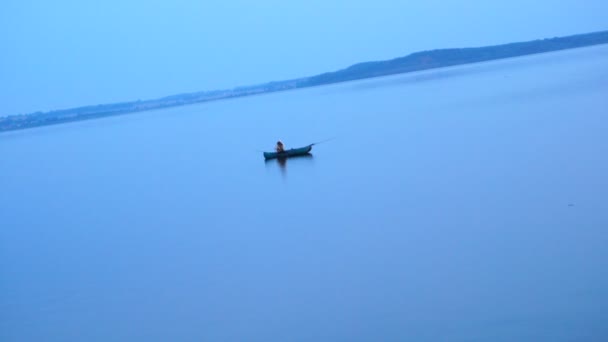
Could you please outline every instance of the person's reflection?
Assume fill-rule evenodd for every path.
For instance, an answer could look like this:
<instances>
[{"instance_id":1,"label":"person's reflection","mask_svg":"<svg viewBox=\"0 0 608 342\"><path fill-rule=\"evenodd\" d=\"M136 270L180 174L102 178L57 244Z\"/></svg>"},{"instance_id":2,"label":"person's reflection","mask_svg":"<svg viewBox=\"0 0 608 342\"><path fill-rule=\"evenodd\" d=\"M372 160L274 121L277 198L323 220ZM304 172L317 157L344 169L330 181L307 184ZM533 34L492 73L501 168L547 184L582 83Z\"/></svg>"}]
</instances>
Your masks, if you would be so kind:
<instances>
[{"instance_id":1,"label":"person's reflection","mask_svg":"<svg viewBox=\"0 0 608 342\"><path fill-rule=\"evenodd\" d=\"M287 158L277 158L277 160L279 167L280 168L282 173L285 174L286 172Z\"/></svg>"}]
</instances>

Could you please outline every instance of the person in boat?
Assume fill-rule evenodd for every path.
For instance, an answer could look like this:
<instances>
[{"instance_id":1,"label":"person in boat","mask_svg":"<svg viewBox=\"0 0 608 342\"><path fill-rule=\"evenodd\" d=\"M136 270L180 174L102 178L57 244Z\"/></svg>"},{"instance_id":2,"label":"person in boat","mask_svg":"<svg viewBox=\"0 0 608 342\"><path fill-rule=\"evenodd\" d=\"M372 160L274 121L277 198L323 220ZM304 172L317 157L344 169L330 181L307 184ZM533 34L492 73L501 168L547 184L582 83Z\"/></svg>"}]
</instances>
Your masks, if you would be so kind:
<instances>
[{"instance_id":1,"label":"person in boat","mask_svg":"<svg viewBox=\"0 0 608 342\"><path fill-rule=\"evenodd\" d=\"M284 146L282 142L279 140L276 145L275 149L277 153L281 153L285 152Z\"/></svg>"}]
</instances>

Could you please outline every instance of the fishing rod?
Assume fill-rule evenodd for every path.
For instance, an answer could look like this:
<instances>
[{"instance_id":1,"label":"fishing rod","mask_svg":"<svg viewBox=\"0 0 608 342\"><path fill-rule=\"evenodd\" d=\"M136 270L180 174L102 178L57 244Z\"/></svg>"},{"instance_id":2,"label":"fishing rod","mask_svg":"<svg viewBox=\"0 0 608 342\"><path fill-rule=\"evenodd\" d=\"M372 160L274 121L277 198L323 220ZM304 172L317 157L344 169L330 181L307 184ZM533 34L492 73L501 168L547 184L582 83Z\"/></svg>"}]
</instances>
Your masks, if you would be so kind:
<instances>
[{"instance_id":1,"label":"fishing rod","mask_svg":"<svg viewBox=\"0 0 608 342\"><path fill-rule=\"evenodd\" d=\"M310 146L316 145L330 141L336 139L336 137L332 137L332 138L327 139L317 142L310 144Z\"/></svg>"}]
</instances>

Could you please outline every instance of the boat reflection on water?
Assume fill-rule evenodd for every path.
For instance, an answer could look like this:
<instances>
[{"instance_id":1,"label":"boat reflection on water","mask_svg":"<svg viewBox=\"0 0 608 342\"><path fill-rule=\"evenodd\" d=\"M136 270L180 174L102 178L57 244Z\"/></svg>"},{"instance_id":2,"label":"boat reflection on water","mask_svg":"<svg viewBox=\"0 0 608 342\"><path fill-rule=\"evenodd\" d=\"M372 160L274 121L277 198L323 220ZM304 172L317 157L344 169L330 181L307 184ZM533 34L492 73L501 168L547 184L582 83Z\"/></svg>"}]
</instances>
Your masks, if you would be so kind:
<instances>
[{"instance_id":1,"label":"boat reflection on water","mask_svg":"<svg viewBox=\"0 0 608 342\"><path fill-rule=\"evenodd\" d=\"M266 159L265 163L267 167L272 164L277 164L283 175L286 175L287 167L287 163L294 163L308 160L309 161L313 161L313 155L310 153L301 155L293 156L286 158L282 158Z\"/></svg>"}]
</instances>

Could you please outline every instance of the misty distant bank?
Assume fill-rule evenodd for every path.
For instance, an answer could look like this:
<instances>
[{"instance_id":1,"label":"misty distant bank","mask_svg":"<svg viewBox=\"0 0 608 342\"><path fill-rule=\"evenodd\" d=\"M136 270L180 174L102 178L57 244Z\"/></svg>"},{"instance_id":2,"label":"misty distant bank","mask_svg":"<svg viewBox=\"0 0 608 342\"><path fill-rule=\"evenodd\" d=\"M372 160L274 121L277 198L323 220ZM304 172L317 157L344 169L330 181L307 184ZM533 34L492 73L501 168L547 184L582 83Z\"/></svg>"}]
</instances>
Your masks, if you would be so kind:
<instances>
[{"instance_id":1,"label":"misty distant bank","mask_svg":"<svg viewBox=\"0 0 608 342\"><path fill-rule=\"evenodd\" d=\"M483 47L452 49L441 49L414 53L407 56L384 61L367 62L353 65L345 69L302 78L268 83L225 90L204 91L174 95L157 99L88 106L69 109L10 116L0 118L0 132L37 127L42 126L144 111L179 106L224 99L331 84L349 81L418 71L501 59L596 45L608 43L608 30L592 33Z\"/></svg>"}]
</instances>

